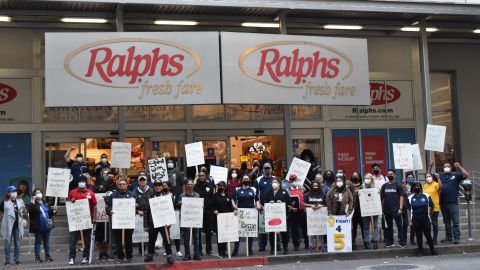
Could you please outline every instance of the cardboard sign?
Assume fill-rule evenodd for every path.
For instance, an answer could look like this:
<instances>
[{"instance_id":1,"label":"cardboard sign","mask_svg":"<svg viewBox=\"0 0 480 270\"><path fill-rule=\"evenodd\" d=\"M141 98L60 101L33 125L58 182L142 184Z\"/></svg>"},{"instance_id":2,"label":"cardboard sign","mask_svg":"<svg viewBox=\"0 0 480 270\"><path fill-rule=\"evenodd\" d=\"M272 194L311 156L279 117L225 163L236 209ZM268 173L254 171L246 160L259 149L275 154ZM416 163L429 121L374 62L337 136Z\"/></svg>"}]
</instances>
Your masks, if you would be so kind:
<instances>
[{"instance_id":1,"label":"cardboard sign","mask_svg":"<svg viewBox=\"0 0 480 270\"><path fill-rule=\"evenodd\" d=\"M376 187L375 188L363 189L359 189L358 194L360 206L361 214L362 217L375 216L382 215L382 207L380 193L380 189Z\"/></svg>"},{"instance_id":2,"label":"cardboard sign","mask_svg":"<svg viewBox=\"0 0 480 270\"><path fill-rule=\"evenodd\" d=\"M66 169L49 167L48 170L46 196L53 197L67 198L69 191L69 184L71 172L70 169Z\"/></svg>"},{"instance_id":3,"label":"cardboard sign","mask_svg":"<svg viewBox=\"0 0 480 270\"><path fill-rule=\"evenodd\" d=\"M170 238L173 239L180 239L181 235L180 230L180 211L175 211L175 215L176 223L171 225L170 230Z\"/></svg>"},{"instance_id":4,"label":"cardboard sign","mask_svg":"<svg viewBox=\"0 0 480 270\"><path fill-rule=\"evenodd\" d=\"M77 200L73 203L69 201L66 202L66 208L68 224L69 228L69 232L91 229L92 225L89 204L87 199L83 199L81 200Z\"/></svg>"},{"instance_id":5,"label":"cardboard sign","mask_svg":"<svg viewBox=\"0 0 480 270\"><path fill-rule=\"evenodd\" d=\"M298 158L294 157L290 167L287 174L286 179L289 179L289 176L293 173L297 175L297 178L301 186L303 186L303 184L311 166L311 163L302 160ZM310 179L308 180L312 180L314 179Z\"/></svg>"},{"instance_id":6,"label":"cardboard sign","mask_svg":"<svg viewBox=\"0 0 480 270\"><path fill-rule=\"evenodd\" d=\"M424 149L433 151L442 152L444 151L445 138L446 132L446 126L430 125L429 123L427 126L425 140L425 144Z\"/></svg>"},{"instance_id":7,"label":"cardboard sign","mask_svg":"<svg viewBox=\"0 0 480 270\"><path fill-rule=\"evenodd\" d=\"M182 199L181 214L181 218L180 227L185 228L203 228L203 210L204 198L196 198L184 197Z\"/></svg>"},{"instance_id":8,"label":"cardboard sign","mask_svg":"<svg viewBox=\"0 0 480 270\"><path fill-rule=\"evenodd\" d=\"M172 200L172 196L161 196L159 197L150 198L149 201L152 217L154 225L154 228L163 227L167 225L171 225L176 223L175 214Z\"/></svg>"},{"instance_id":9,"label":"cardboard sign","mask_svg":"<svg viewBox=\"0 0 480 270\"><path fill-rule=\"evenodd\" d=\"M228 175L228 168L217 166L211 165L210 168L210 178L211 176L214 180L215 184L217 184L221 181L223 181L226 183L227 183Z\"/></svg>"},{"instance_id":10,"label":"cardboard sign","mask_svg":"<svg viewBox=\"0 0 480 270\"><path fill-rule=\"evenodd\" d=\"M285 203L265 203L264 207L265 213L265 232L283 232L287 231L286 212L286 207Z\"/></svg>"},{"instance_id":11,"label":"cardboard sign","mask_svg":"<svg viewBox=\"0 0 480 270\"><path fill-rule=\"evenodd\" d=\"M419 146L418 144L415 144L411 145L412 149L413 163L413 170L422 170L423 168L422 158L421 155L420 151Z\"/></svg>"},{"instance_id":12,"label":"cardboard sign","mask_svg":"<svg viewBox=\"0 0 480 270\"><path fill-rule=\"evenodd\" d=\"M328 211L326 207L323 207L319 209L315 210L314 209L309 207L310 208L306 208L307 222L307 235L311 236L322 235L326 235L327 233L327 223Z\"/></svg>"},{"instance_id":13,"label":"cardboard sign","mask_svg":"<svg viewBox=\"0 0 480 270\"><path fill-rule=\"evenodd\" d=\"M131 165L130 163L131 161L131 143L116 142L112 142L111 145L111 158L112 156L111 167L114 168L125 168L129 169Z\"/></svg>"},{"instance_id":14,"label":"cardboard sign","mask_svg":"<svg viewBox=\"0 0 480 270\"><path fill-rule=\"evenodd\" d=\"M411 144L407 143L393 143L392 145L394 157L394 161L395 169L412 169L413 167L413 160L412 149Z\"/></svg>"},{"instance_id":15,"label":"cardboard sign","mask_svg":"<svg viewBox=\"0 0 480 270\"><path fill-rule=\"evenodd\" d=\"M239 208L238 211L238 219L239 223L238 227L239 233L239 237L257 237L258 235L258 211L254 208Z\"/></svg>"},{"instance_id":16,"label":"cardboard sign","mask_svg":"<svg viewBox=\"0 0 480 270\"><path fill-rule=\"evenodd\" d=\"M135 229L135 199L131 198L132 199L128 198L124 199L112 199L112 229Z\"/></svg>"},{"instance_id":17,"label":"cardboard sign","mask_svg":"<svg viewBox=\"0 0 480 270\"><path fill-rule=\"evenodd\" d=\"M343 215L341 216L329 216L327 220L328 225L327 226L327 245L329 253L348 252L352 252L351 227L351 222L352 214L348 217Z\"/></svg>"},{"instance_id":18,"label":"cardboard sign","mask_svg":"<svg viewBox=\"0 0 480 270\"><path fill-rule=\"evenodd\" d=\"M96 206L96 222L108 222L109 220L109 218L106 212L106 206L104 197L106 196L106 193L96 193L95 195L97 203Z\"/></svg>"},{"instance_id":19,"label":"cardboard sign","mask_svg":"<svg viewBox=\"0 0 480 270\"><path fill-rule=\"evenodd\" d=\"M166 165L166 162L164 157L160 157L162 158L152 159L148 160L148 163L150 172L150 176L152 180L153 181L157 180L161 180L163 182L168 182L168 173Z\"/></svg>"},{"instance_id":20,"label":"cardboard sign","mask_svg":"<svg viewBox=\"0 0 480 270\"><path fill-rule=\"evenodd\" d=\"M148 232L145 232L144 227L144 220L142 216L136 215L135 218L135 227L132 236L132 243L138 243L147 242L149 241L148 236L149 238Z\"/></svg>"},{"instance_id":21,"label":"cardboard sign","mask_svg":"<svg viewBox=\"0 0 480 270\"><path fill-rule=\"evenodd\" d=\"M239 221L238 217L233 213L219 213L217 216L217 227L218 239L218 243L233 242L239 241L239 227L238 229Z\"/></svg>"},{"instance_id":22,"label":"cardboard sign","mask_svg":"<svg viewBox=\"0 0 480 270\"><path fill-rule=\"evenodd\" d=\"M187 163L187 167L190 167L205 164L204 154L203 149L203 144L201 141L196 143L186 144L185 147L185 155Z\"/></svg>"}]
</instances>

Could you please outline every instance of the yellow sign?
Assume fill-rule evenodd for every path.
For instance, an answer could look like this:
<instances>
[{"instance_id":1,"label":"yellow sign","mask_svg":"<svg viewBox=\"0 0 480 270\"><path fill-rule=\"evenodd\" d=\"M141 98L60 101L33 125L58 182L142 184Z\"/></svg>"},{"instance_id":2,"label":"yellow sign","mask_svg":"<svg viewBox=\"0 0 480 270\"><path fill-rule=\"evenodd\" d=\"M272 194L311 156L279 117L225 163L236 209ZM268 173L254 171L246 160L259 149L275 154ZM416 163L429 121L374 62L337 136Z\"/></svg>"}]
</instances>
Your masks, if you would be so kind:
<instances>
[{"instance_id":1,"label":"yellow sign","mask_svg":"<svg viewBox=\"0 0 480 270\"><path fill-rule=\"evenodd\" d=\"M240 161L243 162L248 162L249 158L248 160L248 156L244 155L241 155L243 156L240 156Z\"/></svg>"}]
</instances>

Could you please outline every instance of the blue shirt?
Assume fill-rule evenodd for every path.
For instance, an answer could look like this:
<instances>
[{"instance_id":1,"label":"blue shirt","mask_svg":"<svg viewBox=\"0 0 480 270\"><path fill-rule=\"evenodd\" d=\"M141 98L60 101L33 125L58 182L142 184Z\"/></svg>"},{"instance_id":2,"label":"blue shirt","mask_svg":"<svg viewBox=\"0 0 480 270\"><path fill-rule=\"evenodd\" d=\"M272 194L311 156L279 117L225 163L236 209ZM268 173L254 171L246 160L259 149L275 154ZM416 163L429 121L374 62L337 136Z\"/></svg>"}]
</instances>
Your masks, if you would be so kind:
<instances>
[{"instance_id":1,"label":"blue shirt","mask_svg":"<svg viewBox=\"0 0 480 270\"><path fill-rule=\"evenodd\" d=\"M458 202L459 188L460 183L464 179L463 175L457 172L452 172L448 173L443 173L440 175L440 179L442 186L441 192L440 195L440 203L452 202L454 203Z\"/></svg>"},{"instance_id":2,"label":"blue shirt","mask_svg":"<svg viewBox=\"0 0 480 270\"><path fill-rule=\"evenodd\" d=\"M266 199L266 195L271 191L272 191L272 183L273 177L270 177L262 176L256 179L256 186L258 187L258 191L257 196L259 200L262 205L264 204Z\"/></svg>"},{"instance_id":3,"label":"blue shirt","mask_svg":"<svg viewBox=\"0 0 480 270\"><path fill-rule=\"evenodd\" d=\"M46 229L46 220L50 219L49 218L49 215L48 208L45 204L41 202L39 206L43 211L45 214L45 218L41 210L40 211L39 222L40 232L44 232Z\"/></svg>"},{"instance_id":4,"label":"blue shirt","mask_svg":"<svg viewBox=\"0 0 480 270\"><path fill-rule=\"evenodd\" d=\"M392 182L394 183L387 182L382 186L380 194L383 202L385 214L392 214L397 213L400 208L400 197L405 195L403 187L398 183L396 182Z\"/></svg>"},{"instance_id":5,"label":"blue shirt","mask_svg":"<svg viewBox=\"0 0 480 270\"><path fill-rule=\"evenodd\" d=\"M424 220L428 220L429 218L429 208L433 208L434 206L432 199L428 194L422 193L424 194L413 194L408 197L407 203L407 207L411 210L412 220L422 221Z\"/></svg>"},{"instance_id":6,"label":"blue shirt","mask_svg":"<svg viewBox=\"0 0 480 270\"><path fill-rule=\"evenodd\" d=\"M254 187L242 188L241 187L236 189L233 195L233 198L238 208L255 208L256 202L256 190Z\"/></svg>"}]
</instances>

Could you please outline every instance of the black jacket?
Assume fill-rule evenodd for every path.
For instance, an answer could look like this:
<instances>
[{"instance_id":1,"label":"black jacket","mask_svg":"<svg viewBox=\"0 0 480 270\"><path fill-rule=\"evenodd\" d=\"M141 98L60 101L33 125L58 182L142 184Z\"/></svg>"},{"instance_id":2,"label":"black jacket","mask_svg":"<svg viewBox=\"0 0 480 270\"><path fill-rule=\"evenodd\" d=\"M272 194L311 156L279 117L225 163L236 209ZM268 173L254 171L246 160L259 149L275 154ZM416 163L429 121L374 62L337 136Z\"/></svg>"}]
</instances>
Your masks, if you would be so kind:
<instances>
[{"instance_id":1,"label":"black jacket","mask_svg":"<svg viewBox=\"0 0 480 270\"><path fill-rule=\"evenodd\" d=\"M289 212L288 210L288 206L290 203L290 197L287 191L280 188L275 194L273 190L272 190L266 194L266 196L265 203L269 203L273 201L275 203L279 202L284 202L285 204L287 216L288 216Z\"/></svg>"},{"instance_id":2,"label":"black jacket","mask_svg":"<svg viewBox=\"0 0 480 270\"><path fill-rule=\"evenodd\" d=\"M30 223L29 232L32 233L40 233L40 217L44 218L43 217L43 215L40 209L40 205L39 204L35 204L31 203L33 204L28 204L26 205L29 215ZM44 202L48 209L49 216L50 220L54 214L55 215L57 213L53 213L53 209L52 208L48 203Z\"/></svg>"},{"instance_id":3,"label":"black jacket","mask_svg":"<svg viewBox=\"0 0 480 270\"><path fill-rule=\"evenodd\" d=\"M213 208L212 206L213 202L213 198L215 186L210 183L207 181L203 182L205 183L197 182L194 187L194 192L198 193L200 196L200 198L204 198L204 212L207 211L212 211L213 213Z\"/></svg>"},{"instance_id":4,"label":"black jacket","mask_svg":"<svg viewBox=\"0 0 480 270\"><path fill-rule=\"evenodd\" d=\"M162 192L158 193L152 190L154 192L151 192L149 198L146 199L147 203L145 205L144 210L143 208L144 214L143 218L144 220L144 226L148 226L147 225L151 228L154 228L154 225L152 216L151 212L153 211L150 208L149 199L152 198L156 197L165 196ZM175 199L172 194L172 202L175 203Z\"/></svg>"}]
</instances>

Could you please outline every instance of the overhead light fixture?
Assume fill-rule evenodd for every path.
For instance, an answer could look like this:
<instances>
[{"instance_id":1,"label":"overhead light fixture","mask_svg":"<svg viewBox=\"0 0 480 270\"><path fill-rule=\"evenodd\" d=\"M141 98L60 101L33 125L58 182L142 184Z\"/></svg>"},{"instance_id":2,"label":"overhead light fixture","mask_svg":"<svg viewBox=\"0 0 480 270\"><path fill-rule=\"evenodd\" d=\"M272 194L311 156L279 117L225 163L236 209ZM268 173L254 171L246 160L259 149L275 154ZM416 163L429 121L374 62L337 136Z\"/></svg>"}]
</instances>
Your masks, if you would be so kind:
<instances>
[{"instance_id":1,"label":"overhead light fixture","mask_svg":"<svg viewBox=\"0 0 480 270\"><path fill-rule=\"evenodd\" d=\"M335 25L331 24L333 25L324 25L323 28L326 29L344 30L362 30L363 28L363 26L359 25Z\"/></svg>"},{"instance_id":2,"label":"overhead light fixture","mask_svg":"<svg viewBox=\"0 0 480 270\"><path fill-rule=\"evenodd\" d=\"M66 18L61 18L61 21L67 23L107 23L108 21L107 19L99 18L87 18L69 17L64 17Z\"/></svg>"},{"instance_id":3,"label":"overhead light fixture","mask_svg":"<svg viewBox=\"0 0 480 270\"><path fill-rule=\"evenodd\" d=\"M480 29L475 29L473 32L473 33L480 34Z\"/></svg>"},{"instance_id":4,"label":"overhead light fixture","mask_svg":"<svg viewBox=\"0 0 480 270\"><path fill-rule=\"evenodd\" d=\"M173 20L156 20L155 19L154 24L159 25L176 25L187 26L191 26L198 25L198 21L191 21Z\"/></svg>"},{"instance_id":5,"label":"overhead light fixture","mask_svg":"<svg viewBox=\"0 0 480 270\"><path fill-rule=\"evenodd\" d=\"M420 31L420 28L418 27L403 27L399 30L409 32L416 32ZM428 27L426 29L427 32L435 32L439 30L438 28Z\"/></svg>"},{"instance_id":6,"label":"overhead light fixture","mask_svg":"<svg viewBox=\"0 0 480 270\"><path fill-rule=\"evenodd\" d=\"M242 25L240 26L247 27L252 27L269 28L279 28L280 24L278 23L273 23L255 22L245 22L240 24Z\"/></svg>"},{"instance_id":7,"label":"overhead light fixture","mask_svg":"<svg viewBox=\"0 0 480 270\"><path fill-rule=\"evenodd\" d=\"M0 22L11 22L11 17L7 16L0 16Z\"/></svg>"}]
</instances>

